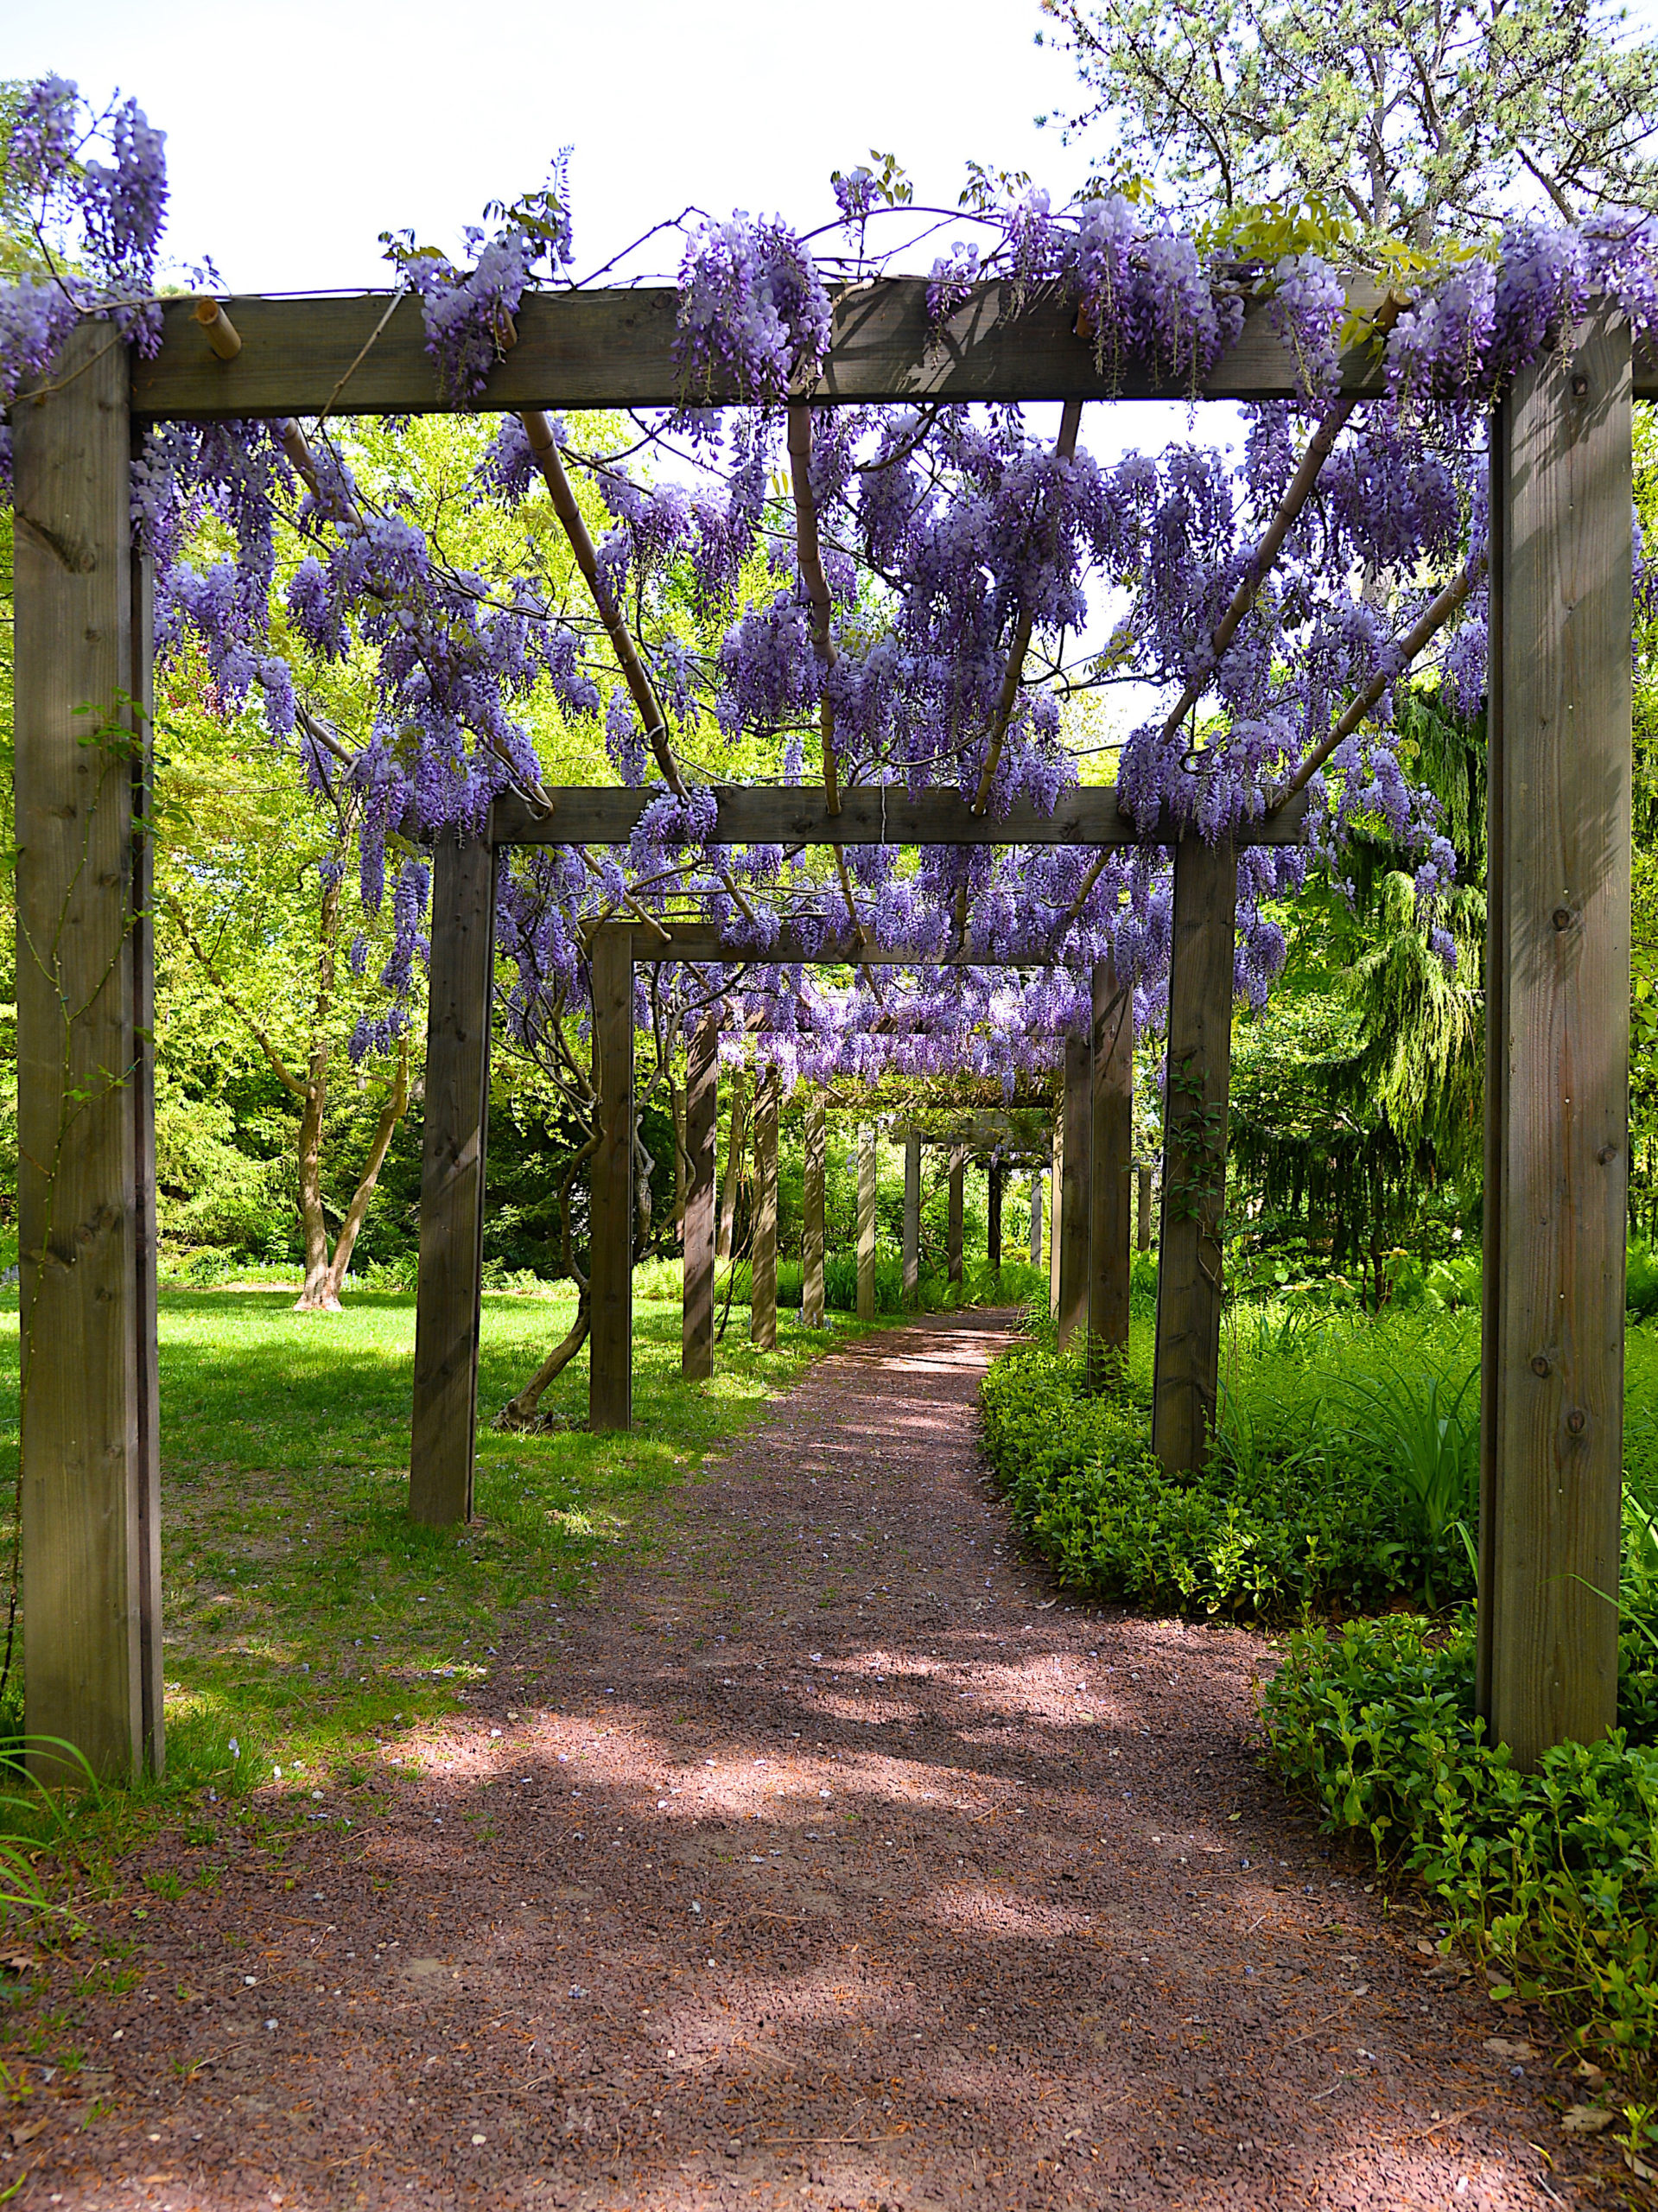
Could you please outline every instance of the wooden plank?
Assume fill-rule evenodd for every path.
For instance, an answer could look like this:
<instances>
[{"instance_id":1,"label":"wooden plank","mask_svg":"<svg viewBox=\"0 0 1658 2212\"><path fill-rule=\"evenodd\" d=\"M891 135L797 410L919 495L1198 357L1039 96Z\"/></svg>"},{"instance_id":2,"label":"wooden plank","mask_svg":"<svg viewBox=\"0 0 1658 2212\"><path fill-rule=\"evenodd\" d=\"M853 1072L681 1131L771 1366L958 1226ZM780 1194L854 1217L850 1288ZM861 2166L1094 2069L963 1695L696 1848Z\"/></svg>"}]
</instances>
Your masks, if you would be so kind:
<instances>
[{"instance_id":1,"label":"wooden plank","mask_svg":"<svg viewBox=\"0 0 1658 2212\"><path fill-rule=\"evenodd\" d=\"M1061 1350L1066 1348L1079 1331L1085 1332L1088 1322L1092 1099L1092 1057L1089 1038L1067 1036L1064 1045L1061 1170L1062 1191L1058 1211L1059 1257L1058 1339Z\"/></svg>"},{"instance_id":2,"label":"wooden plank","mask_svg":"<svg viewBox=\"0 0 1658 2212\"><path fill-rule=\"evenodd\" d=\"M1131 845L1173 843L1180 835L1178 824L1166 819L1144 835L1119 809L1115 786L1087 786L1062 793L1051 814L1021 800L1001 816L976 816L961 794L943 787L909 795L901 787L868 786L842 790L841 811L831 815L823 786L805 785L715 785L717 812L714 844L856 845ZM541 815L521 796L498 798L492 811L491 834L497 844L626 844L648 806L664 796L660 787L556 786L549 791L553 811ZM1303 791L1270 819L1244 829L1240 842L1292 846L1302 842L1309 798ZM659 948L647 957L650 932L642 932L638 957L698 957Z\"/></svg>"},{"instance_id":3,"label":"wooden plank","mask_svg":"<svg viewBox=\"0 0 1658 2212\"><path fill-rule=\"evenodd\" d=\"M497 867L488 842L445 839L436 847L429 998L410 1484L410 1515L420 1523L441 1527L470 1521L473 1510Z\"/></svg>"},{"instance_id":4,"label":"wooden plank","mask_svg":"<svg viewBox=\"0 0 1658 2212\"><path fill-rule=\"evenodd\" d=\"M134 1026L132 1089L137 1251L135 1323L137 1393L136 1512L137 1529L137 1588L143 1765L154 1776L165 1767L161 1531L156 1188L155 1126L154 839L150 835L156 769L152 728L147 728L144 744L135 748L131 768L133 906L130 941ZM132 671L128 690L147 720L153 715L154 572L149 557L135 557L129 562L132 610L130 636Z\"/></svg>"},{"instance_id":5,"label":"wooden plank","mask_svg":"<svg viewBox=\"0 0 1658 2212\"><path fill-rule=\"evenodd\" d=\"M1034 1268L1040 1266L1043 1255L1043 1178L1040 1170L1034 1170L1031 1176L1031 1202L1029 1255L1031 1264Z\"/></svg>"},{"instance_id":6,"label":"wooden plank","mask_svg":"<svg viewBox=\"0 0 1658 2212\"><path fill-rule=\"evenodd\" d=\"M51 396L13 404L16 535L16 769L20 1312L22 1344L22 1665L27 1732L72 1741L101 1777L130 1781L161 1760L154 1252L149 1214L153 1156L149 1062L136 1027L150 1005L149 931L139 925L149 860L135 822L134 785L147 773L148 656L134 626L148 600L130 552L128 362L105 325L73 332L55 365ZM43 1777L64 1780L63 1766L42 1751L33 1762Z\"/></svg>"},{"instance_id":7,"label":"wooden plank","mask_svg":"<svg viewBox=\"0 0 1658 2212\"><path fill-rule=\"evenodd\" d=\"M752 1262L751 1340L759 1349L771 1351L777 1346L778 1174L779 1085L776 1066L770 1066L757 1085L754 1122L755 1202Z\"/></svg>"},{"instance_id":8,"label":"wooden plank","mask_svg":"<svg viewBox=\"0 0 1658 2212\"><path fill-rule=\"evenodd\" d=\"M875 1317L876 1207L877 1204L877 1133L873 1124L865 1124L860 1130L857 1180L857 1317L861 1322L872 1323Z\"/></svg>"},{"instance_id":9,"label":"wooden plank","mask_svg":"<svg viewBox=\"0 0 1658 2212\"><path fill-rule=\"evenodd\" d=\"M1206 1459L1217 1409L1222 1288L1222 1243L1231 1041L1236 879L1236 849L1228 844L1212 848L1194 841L1178 849L1175 868L1158 1313L1152 1446L1171 1473L1196 1471Z\"/></svg>"},{"instance_id":10,"label":"wooden plank","mask_svg":"<svg viewBox=\"0 0 1658 2212\"><path fill-rule=\"evenodd\" d=\"M949 1151L947 1256L949 1282L959 1288L964 1281L964 1253L963 1247L965 1146L958 1142L951 1145Z\"/></svg>"},{"instance_id":11,"label":"wooden plank","mask_svg":"<svg viewBox=\"0 0 1658 2212\"><path fill-rule=\"evenodd\" d=\"M988 1221L987 1260L991 1269L1000 1271L1002 1262L1003 1169L998 1161L991 1161L987 1169L988 1198Z\"/></svg>"},{"instance_id":12,"label":"wooden plank","mask_svg":"<svg viewBox=\"0 0 1658 2212\"><path fill-rule=\"evenodd\" d=\"M1120 1374L1129 1341L1129 1308L1134 1037L1131 988L1118 984L1113 963L1096 962L1091 976L1091 1041L1090 1211L1087 1373L1089 1389L1098 1391Z\"/></svg>"},{"instance_id":13,"label":"wooden plank","mask_svg":"<svg viewBox=\"0 0 1658 2212\"><path fill-rule=\"evenodd\" d=\"M826 1132L825 1104L822 1091L814 1088L808 1098L806 1112L803 1233L803 1326L821 1331L825 1325L825 1287L824 1283Z\"/></svg>"},{"instance_id":14,"label":"wooden plank","mask_svg":"<svg viewBox=\"0 0 1658 2212\"><path fill-rule=\"evenodd\" d=\"M596 931L589 951L594 1054L599 1091L599 1143L592 1166L589 1270L592 1317L588 1427L594 1431L626 1431L632 1427L632 1336L634 1148L634 1022L631 932L624 926Z\"/></svg>"},{"instance_id":15,"label":"wooden plank","mask_svg":"<svg viewBox=\"0 0 1658 2212\"><path fill-rule=\"evenodd\" d=\"M1149 1253L1152 1248L1153 1172L1151 1166L1142 1165L1137 1169L1138 1198L1136 1217L1136 1249L1141 1253Z\"/></svg>"},{"instance_id":16,"label":"wooden plank","mask_svg":"<svg viewBox=\"0 0 1658 2212\"><path fill-rule=\"evenodd\" d=\"M1496 416L1492 441L1492 559L1488 947L1480 1709L1523 1770L1559 1741L1598 1741L1616 1719L1625 1274L1630 863L1630 357L1627 328L1607 315L1585 325L1572 352L1522 374Z\"/></svg>"},{"instance_id":17,"label":"wooden plank","mask_svg":"<svg viewBox=\"0 0 1658 2212\"><path fill-rule=\"evenodd\" d=\"M810 399L821 404L934 399L1012 402L1084 398L1263 399L1294 396L1295 367L1261 302L1247 302L1242 334L1195 393L1189 381L1157 376L1136 360L1102 375L1089 341L1074 332L1074 310L1051 291L1019 304L1009 286L981 283L938 326L927 315L925 279L901 276L848 288L835 302L831 350ZM214 357L188 298L163 303L163 342L156 359L132 364L131 403L139 420L453 411L441 398L416 302L375 292L322 297L232 296L225 304L244 345L233 362ZM493 372L481 405L491 410L675 405L686 395L675 357L677 296L670 287L530 292L518 306L516 343ZM1342 390L1375 391L1381 378L1368 351L1353 350L1340 364ZM744 396L722 380L700 397L728 404ZM1359 279L1348 296L1356 305L1374 303L1375 289Z\"/></svg>"},{"instance_id":18,"label":"wooden plank","mask_svg":"<svg viewBox=\"0 0 1658 2212\"><path fill-rule=\"evenodd\" d=\"M700 1019L689 1041L685 1107L686 1189L684 1207L682 1376L689 1381L708 1381L714 1373L715 1213L719 1011L711 1007Z\"/></svg>"},{"instance_id":19,"label":"wooden plank","mask_svg":"<svg viewBox=\"0 0 1658 2212\"><path fill-rule=\"evenodd\" d=\"M1057 1325L1060 1304L1061 1224L1064 1199L1064 1116L1063 1087L1058 1109L1055 1114L1051 1135L1051 1149L1049 1180L1050 1201L1049 1247L1050 1314Z\"/></svg>"},{"instance_id":20,"label":"wooden plank","mask_svg":"<svg viewBox=\"0 0 1658 2212\"><path fill-rule=\"evenodd\" d=\"M920 1206L921 1194L921 1136L913 1127L906 1131L905 1140L905 1174L902 1242L902 1294L905 1310L914 1310L919 1302Z\"/></svg>"}]
</instances>

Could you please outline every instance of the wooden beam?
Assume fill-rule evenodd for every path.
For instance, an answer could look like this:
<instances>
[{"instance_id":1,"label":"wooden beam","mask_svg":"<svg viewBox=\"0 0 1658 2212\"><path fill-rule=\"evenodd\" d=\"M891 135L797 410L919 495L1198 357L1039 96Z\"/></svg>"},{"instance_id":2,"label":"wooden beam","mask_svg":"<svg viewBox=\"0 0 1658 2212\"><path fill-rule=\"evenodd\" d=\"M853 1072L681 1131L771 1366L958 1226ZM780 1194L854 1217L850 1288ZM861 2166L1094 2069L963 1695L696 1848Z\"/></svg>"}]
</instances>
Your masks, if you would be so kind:
<instances>
[{"instance_id":1,"label":"wooden beam","mask_svg":"<svg viewBox=\"0 0 1658 2212\"><path fill-rule=\"evenodd\" d=\"M759 1348L772 1351L777 1345L778 1175L779 1077L773 1064L757 1084L754 1126L755 1178L754 1220L751 1269L751 1341Z\"/></svg>"},{"instance_id":2,"label":"wooden beam","mask_svg":"<svg viewBox=\"0 0 1658 2212\"><path fill-rule=\"evenodd\" d=\"M964 1281L964 1250L963 1247L965 1146L956 1143L951 1145L949 1151L947 1255L949 1282L959 1289Z\"/></svg>"},{"instance_id":3,"label":"wooden beam","mask_svg":"<svg viewBox=\"0 0 1658 2212\"><path fill-rule=\"evenodd\" d=\"M1064 1046L1061 1174L1063 1186L1058 1217L1060 1246L1057 1339L1062 1351L1088 1325L1089 1248L1090 1221L1090 1143L1092 1113L1092 1055L1088 1037L1066 1036Z\"/></svg>"},{"instance_id":4,"label":"wooden beam","mask_svg":"<svg viewBox=\"0 0 1658 2212\"><path fill-rule=\"evenodd\" d=\"M138 1027L152 1004L143 797L150 775L147 582L131 554L127 355L106 324L74 330L55 363L50 395L14 404L16 552L16 836L22 1450L22 1672L27 1733L73 1742L99 1776L129 1782L162 1765L151 1061ZM45 1780L73 1779L43 1747L30 1759Z\"/></svg>"},{"instance_id":5,"label":"wooden beam","mask_svg":"<svg viewBox=\"0 0 1658 2212\"><path fill-rule=\"evenodd\" d=\"M999 1272L1002 1262L1002 1229L1003 1170L1001 1163L992 1160L987 1169L988 1197L988 1224L987 1260L990 1269Z\"/></svg>"},{"instance_id":6,"label":"wooden beam","mask_svg":"<svg viewBox=\"0 0 1658 2212\"><path fill-rule=\"evenodd\" d=\"M902 1297L905 1310L914 1310L919 1303L920 1202L921 1195L921 1140L919 1133L912 1128L906 1131L905 1140L905 1174L902 1242Z\"/></svg>"},{"instance_id":7,"label":"wooden beam","mask_svg":"<svg viewBox=\"0 0 1658 2212\"><path fill-rule=\"evenodd\" d=\"M873 1124L864 1124L860 1130L857 1178L857 1318L861 1322L873 1323L876 1311L875 1283L877 1184L877 1133Z\"/></svg>"},{"instance_id":8,"label":"wooden beam","mask_svg":"<svg viewBox=\"0 0 1658 2212\"><path fill-rule=\"evenodd\" d=\"M409 1503L412 1519L425 1525L442 1526L469 1522L473 1512L497 866L487 841L461 843L451 836L440 842L435 853L423 1108L422 1152Z\"/></svg>"},{"instance_id":9,"label":"wooden beam","mask_svg":"<svg viewBox=\"0 0 1658 2212\"><path fill-rule=\"evenodd\" d=\"M632 1426L632 1335L634 1149L634 1052L633 985L631 933L625 926L596 931L589 949L594 1046L599 1094L599 1142L592 1166L589 1270L592 1319L588 1425L594 1432L629 1430Z\"/></svg>"},{"instance_id":10,"label":"wooden beam","mask_svg":"<svg viewBox=\"0 0 1658 2212\"><path fill-rule=\"evenodd\" d=\"M826 1319L824 1271L825 1243L826 1116L823 1092L815 1086L809 1096L806 1109L803 1220L803 1284L802 1326L822 1331Z\"/></svg>"},{"instance_id":11,"label":"wooden beam","mask_svg":"<svg viewBox=\"0 0 1658 2212\"><path fill-rule=\"evenodd\" d=\"M1628 1152L1628 1011L1631 847L1630 359L1628 327L1607 315L1584 325L1572 348L1520 375L1493 428L1483 1382L1478 1702L1494 1735L1527 1770L1556 1742L1599 1740L1616 1719Z\"/></svg>"},{"instance_id":12,"label":"wooden beam","mask_svg":"<svg viewBox=\"0 0 1658 2212\"><path fill-rule=\"evenodd\" d=\"M685 1098L686 1189L684 1211L682 1376L688 1381L708 1381L714 1373L714 1332L715 1160L719 1009L711 1007L702 1015L689 1039Z\"/></svg>"},{"instance_id":13,"label":"wooden beam","mask_svg":"<svg viewBox=\"0 0 1658 2212\"><path fill-rule=\"evenodd\" d=\"M1153 1447L1170 1473L1197 1472L1207 1458L1217 1408L1222 1287L1222 1221L1224 1204L1236 893L1236 850L1192 841L1177 850L1166 1055L1163 1198L1153 1418Z\"/></svg>"},{"instance_id":14,"label":"wooden beam","mask_svg":"<svg viewBox=\"0 0 1658 2212\"><path fill-rule=\"evenodd\" d=\"M1149 1253L1152 1248L1153 1171L1149 1165L1140 1165L1137 1171L1136 1249L1141 1253Z\"/></svg>"},{"instance_id":15,"label":"wooden beam","mask_svg":"<svg viewBox=\"0 0 1658 2212\"><path fill-rule=\"evenodd\" d=\"M1091 1048L1090 1210L1087 1373L1089 1389L1098 1391L1120 1373L1129 1340L1129 1304L1134 1033L1132 989L1118 983L1113 963L1096 963L1091 976Z\"/></svg>"},{"instance_id":16,"label":"wooden beam","mask_svg":"<svg viewBox=\"0 0 1658 2212\"><path fill-rule=\"evenodd\" d=\"M716 785L717 818L711 842L716 846L759 842L803 846L935 844L971 846L1172 844L1179 840L1180 826L1167 819L1144 835L1120 810L1115 785L1081 787L1062 793L1051 814L1021 800L1001 816L976 816L962 795L944 787L908 796L900 786L859 786L840 791L841 811L831 813L822 785ZM549 790L552 812L540 815L526 799L511 795L497 799L492 810L491 835L497 844L626 844L648 806L663 796L660 785L643 789L559 785ZM1281 846L1302 843L1309 799L1303 791L1271 818L1241 830L1240 842ZM699 957L658 949L655 957Z\"/></svg>"}]
</instances>

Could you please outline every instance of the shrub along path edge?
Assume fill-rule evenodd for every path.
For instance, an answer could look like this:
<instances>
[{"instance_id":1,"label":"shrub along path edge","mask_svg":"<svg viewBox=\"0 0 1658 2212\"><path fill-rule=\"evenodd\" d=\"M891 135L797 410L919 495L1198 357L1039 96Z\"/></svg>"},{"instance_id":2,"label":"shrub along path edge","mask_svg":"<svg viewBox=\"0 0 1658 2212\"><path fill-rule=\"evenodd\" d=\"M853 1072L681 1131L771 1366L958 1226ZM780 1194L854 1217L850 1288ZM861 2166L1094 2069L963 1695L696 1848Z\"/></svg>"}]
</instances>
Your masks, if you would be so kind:
<instances>
[{"instance_id":1,"label":"shrub along path edge","mask_svg":"<svg viewBox=\"0 0 1658 2212\"><path fill-rule=\"evenodd\" d=\"M1606 2201L1546 2105L1566 2087L1480 1988L1418 1953L1427 1920L1394 1914L1261 1772L1253 1685L1271 1656L1259 1635L1072 1605L1017 1549L976 1448L976 1386L1017 1317L975 1312L873 1334L822 1362L734 1448L664 1501L656 1548L605 1568L572 1618L547 1603L499 1626L494 1673L462 1712L410 1735L366 1789L261 1794L271 1817L257 1848L233 1821L150 1847L108 1923L139 1942L140 1977L123 1991L57 1976L91 2078L48 2086L0 2175L25 2174L19 2207L551 2205L597 2212L713 2206L1023 2206L1515 2208ZM514 1688L560 1650L555 1695Z\"/></svg>"}]
</instances>

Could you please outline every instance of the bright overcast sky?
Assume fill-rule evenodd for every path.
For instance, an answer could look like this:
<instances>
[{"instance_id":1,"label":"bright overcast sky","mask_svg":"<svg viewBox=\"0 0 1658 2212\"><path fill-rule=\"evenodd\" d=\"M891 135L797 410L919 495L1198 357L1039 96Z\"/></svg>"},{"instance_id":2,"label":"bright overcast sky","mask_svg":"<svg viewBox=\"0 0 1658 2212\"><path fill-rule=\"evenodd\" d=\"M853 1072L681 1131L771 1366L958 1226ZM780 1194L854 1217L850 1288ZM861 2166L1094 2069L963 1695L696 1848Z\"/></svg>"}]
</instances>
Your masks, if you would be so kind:
<instances>
[{"instance_id":1,"label":"bright overcast sky","mask_svg":"<svg viewBox=\"0 0 1658 2212\"><path fill-rule=\"evenodd\" d=\"M233 291L384 284L378 232L412 226L422 241L448 245L487 201L537 186L560 144L571 143L578 268L589 268L683 205L783 213L803 228L834 215L827 177L878 148L897 151L924 199L954 205L967 158L1031 171L1063 197L1082 180L1083 155L1032 123L1039 110L1068 105L1074 80L1062 57L1035 48L1036 0L842 0L828 11L775 0L499 1L472 10L416 0L0 0L4 74L16 78L56 69L99 103L118 85L168 134L172 254L183 262L209 252Z\"/></svg>"}]
</instances>

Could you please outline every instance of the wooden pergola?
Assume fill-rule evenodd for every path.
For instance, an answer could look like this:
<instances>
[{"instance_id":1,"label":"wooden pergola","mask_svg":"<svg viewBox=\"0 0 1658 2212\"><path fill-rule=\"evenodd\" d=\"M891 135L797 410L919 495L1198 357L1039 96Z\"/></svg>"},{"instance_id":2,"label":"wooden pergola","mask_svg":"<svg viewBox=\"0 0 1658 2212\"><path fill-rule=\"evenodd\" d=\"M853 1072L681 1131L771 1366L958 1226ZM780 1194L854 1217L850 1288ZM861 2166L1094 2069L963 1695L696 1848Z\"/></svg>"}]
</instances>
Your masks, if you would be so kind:
<instances>
[{"instance_id":1,"label":"wooden pergola","mask_svg":"<svg viewBox=\"0 0 1658 2212\"><path fill-rule=\"evenodd\" d=\"M131 546L128 473L136 436L162 421L441 411L416 301L362 296L227 301L241 350L220 359L188 300L168 303L157 357L135 359L105 322L79 327L44 387L14 402L19 1118L26 1711L29 1732L71 1739L102 1774L132 1774L162 1759L149 866L151 579ZM1614 1719L1622 1427L1630 828L1630 397L1658 396L1650 361L1635 376L1628 324L1600 308L1503 398L1491 436L1490 823L1479 1704L1524 1766L1561 1738L1596 1738ZM1167 1064L1186 1110L1166 1116L1154 1441L1168 1465L1196 1465L1212 1414L1220 1306L1218 1243L1232 1003L1236 855L1159 824L1144 834L1097 788L992 820L951 793L883 791L725 790L714 842L1171 844L1176 886ZM439 849L434 925L412 1503L432 1518L453 1507L473 1411L495 850L516 842L614 842L627 836L645 796L597 789L556 793L550 816L502 800L484 840ZM981 285L937 328L928 322L924 281L884 280L845 294L812 403L1285 397L1295 369L1259 307L1197 395L1132 364L1108 386L1064 303ZM532 296L486 397L491 410L643 407L677 402L675 294L666 289ZM592 975L604 1119L593 1189L595 1413L625 1414L616 1367L630 1322L631 973L635 957L731 958L709 932L676 932L673 955L621 928L594 938ZM1368 351L1344 361L1344 390L1380 389ZM1264 835L1300 836L1287 811Z\"/></svg>"}]
</instances>

